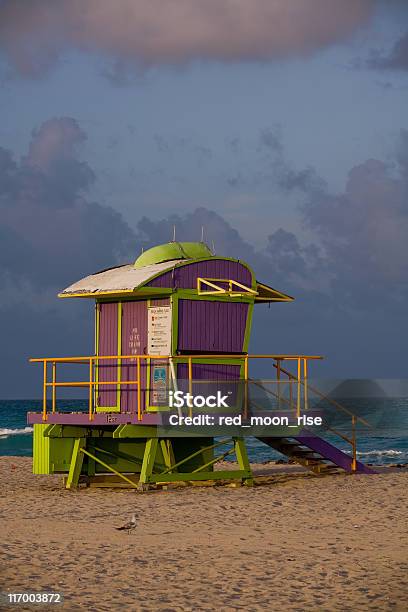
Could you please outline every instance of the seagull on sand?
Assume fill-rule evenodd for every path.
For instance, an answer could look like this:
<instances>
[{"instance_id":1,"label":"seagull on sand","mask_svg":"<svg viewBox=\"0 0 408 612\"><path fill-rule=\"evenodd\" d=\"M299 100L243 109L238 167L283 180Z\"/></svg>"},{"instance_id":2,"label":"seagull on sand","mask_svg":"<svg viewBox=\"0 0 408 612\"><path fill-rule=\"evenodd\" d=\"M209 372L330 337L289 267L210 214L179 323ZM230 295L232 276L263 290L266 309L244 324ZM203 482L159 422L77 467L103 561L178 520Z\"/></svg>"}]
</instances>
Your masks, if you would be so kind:
<instances>
[{"instance_id":1,"label":"seagull on sand","mask_svg":"<svg viewBox=\"0 0 408 612\"><path fill-rule=\"evenodd\" d=\"M136 527L137 522L136 519L136 514L134 513L133 512L131 520L120 527L116 527L115 529L117 530L121 530L125 531L125 529L129 535Z\"/></svg>"}]
</instances>

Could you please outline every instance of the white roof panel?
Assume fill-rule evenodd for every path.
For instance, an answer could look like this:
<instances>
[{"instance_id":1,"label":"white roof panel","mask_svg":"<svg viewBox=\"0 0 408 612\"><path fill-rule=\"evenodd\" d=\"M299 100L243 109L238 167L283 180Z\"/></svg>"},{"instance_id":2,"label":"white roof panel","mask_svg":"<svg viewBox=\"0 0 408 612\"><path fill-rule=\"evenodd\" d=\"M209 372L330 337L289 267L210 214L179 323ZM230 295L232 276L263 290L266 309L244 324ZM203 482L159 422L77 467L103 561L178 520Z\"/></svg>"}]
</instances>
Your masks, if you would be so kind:
<instances>
[{"instance_id":1,"label":"white roof panel","mask_svg":"<svg viewBox=\"0 0 408 612\"><path fill-rule=\"evenodd\" d=\"M136 270L132 264L121 266L90 275L71 285L62 291L58 296L62 297L78 296L81 294L97 294L129 292L133 291L156 275L171 269L181 263L187 263L185 259L179 259L145 266Z\"/></svg>"}]
</instances>

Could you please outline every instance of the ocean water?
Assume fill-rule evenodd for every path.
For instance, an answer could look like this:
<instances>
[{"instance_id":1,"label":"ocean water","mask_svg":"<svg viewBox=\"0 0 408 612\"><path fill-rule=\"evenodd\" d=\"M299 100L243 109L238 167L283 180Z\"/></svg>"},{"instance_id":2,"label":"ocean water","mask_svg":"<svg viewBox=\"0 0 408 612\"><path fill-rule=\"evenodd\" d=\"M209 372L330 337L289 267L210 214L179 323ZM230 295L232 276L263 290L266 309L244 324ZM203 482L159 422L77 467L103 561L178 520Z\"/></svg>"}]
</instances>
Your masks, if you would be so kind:
<instances>
[{"instance_id":1,"label":"ocean water","mask_svg":"<svg viewBox=\"0 0 408 612\"><path fill-rule=\"evenodd\" d=\"M369 431L365 430L359 431L357 436L358 458L363 462L374 464L408 463L408 397L398 398L343 399L341 403L365 418L373 425ZM32 456L32 428L27 426L26 415L27 411L42 411L42 400L0 400L0 456ZM283 457L254 438L248 438L247 443L250 460L254 462L259 462L278 459ZM84 400L66 400L58 407L70 411L81 409L86 410L88 403ZM338 438L332 438L328 433L325 438L349 453L349 447L346 443L339 443Z\"/></svg>"}]
</instances>

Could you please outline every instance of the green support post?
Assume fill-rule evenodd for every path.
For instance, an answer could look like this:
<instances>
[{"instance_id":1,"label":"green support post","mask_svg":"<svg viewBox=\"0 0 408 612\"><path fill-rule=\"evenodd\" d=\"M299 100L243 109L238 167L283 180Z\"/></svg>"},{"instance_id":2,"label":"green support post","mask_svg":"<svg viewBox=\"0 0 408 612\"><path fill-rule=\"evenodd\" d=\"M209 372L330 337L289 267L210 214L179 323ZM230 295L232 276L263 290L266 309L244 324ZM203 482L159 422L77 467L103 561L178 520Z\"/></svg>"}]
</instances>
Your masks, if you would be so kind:
<instances>
[{"instance_id":1,"label":"green support post","mask_svg":"<svg viewBox=\"0 0 408 612\"><path fill-rule=\"evenodd\" d=\"M174 455L172 444L170 439L161 439L160 444L164 460L165 466L167 468L171 468L175 464L175 460ZM174 470L177 471L177 469Z\"/></svg>"},{"instance_id":2,"label":"green support post","mask_svg":"<svg viewBox=\"0 0 408 612\"><path fill-rule=\"evenodd\" d=\"M243 483L247 486L253 486L253 481L251 468L248 457L245 442L243 438L233 438L236 456L240 469L252 475L251 476L243 479Z\"/></svg>"},{"instance_id":3,"label":"green support post","mask_svg":"<svg viewBox=\"0 0 408 612\"><path fill-rule=\"evenodd\" d=\"M146 443L140 476L139 483L141 489L145 489L150 481L150 477L152 476L155 459L159 442L157 438L147 438Z\"/></svg>"},{"instance_id":4,"label":"green support post","mask_svg":"<svg viewBox=\"0 0 408 612\"><path fill-rule=\"evenodd\" d=\"M76 438L74 441L73 451L72 453L69 471L66 483L66 488L69 489L78 487L79 477L81 473L84 455L80 450L85 447L86 443L86 438Z\"/></svg>"}]
</instances>

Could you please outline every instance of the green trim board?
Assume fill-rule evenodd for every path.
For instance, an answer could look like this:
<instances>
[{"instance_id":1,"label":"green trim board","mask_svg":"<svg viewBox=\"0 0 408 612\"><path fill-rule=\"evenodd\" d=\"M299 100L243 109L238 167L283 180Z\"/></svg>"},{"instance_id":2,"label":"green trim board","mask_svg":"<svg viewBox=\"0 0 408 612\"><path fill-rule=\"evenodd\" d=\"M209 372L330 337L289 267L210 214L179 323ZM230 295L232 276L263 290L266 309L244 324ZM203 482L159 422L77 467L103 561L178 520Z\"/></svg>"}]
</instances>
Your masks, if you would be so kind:
<instances>
[{"instance_id":1,"label":"green trim board","mask_svg":"<svg viewBox=\"0 0 408 612\"><path fill-rule=\"evenodd\" d=\"M155 299L165 298L171 296L176 290L157 287L143 287L137 290L137 293L125 294L113 294L108 296L96 295L94 296L96 303L102 303L117 302L119 299L121 302L136 301L142 301L150 298Z\"/></svg>"},{"instance_id":2,"label":"green trim board","mask_svg":"<svg viewBox=\"0 0 408 612\"><path fill-rule=\"evenodd\" d=\"M253 301L249 304L245 329L243 347L243 352L248 354L249 348L250 335L252 327L252 322L254 305Z\"/></svg>"},{"instance_id":3,"label":"green trim board","mask_svg":"<svg viewBox=\"0 0 408 612\"><path fill-rule=\"evenodd\" d=\"M180 299L198 300L209 301L216 301L230 303L232 302L237 303L253 303L256 296L250 295L246 296L242 295L233 297L227 294L198 294L196 289L178 289L174 292L178 297Z\"/></svg>"},{"instance_id":4,"label":"green trim board","mask_svg":"<svg viewBox=\"0 0 408 612\"><path fill-rule=\"evenodd\" d=\"M175 292L170 298L172 309L172 355L176 353L178 342L178 323L179 301L179 295Z\"/></svg>"},{"instance_id":5,"label":"green trim board","mask_svg":"<svg viewBox=\"0 0 408 612\"><path fill-rule=\"evenodd\" d=\"M181 298L196 299L202 299L212 301L220 301L231 302L231 300L249 303L254 302L256 296L240 296L232 297L226 294L212 295L197 295L197 289L189 289L183 288L169 289L149 287L144 287L141 290L134 294L126 296L117 295L108 297L99 297L95 296L95 300L97 304L103 303L137 301L142 301L148 299L157 299L177 296Z\"/></svg>"}]
</instances>

